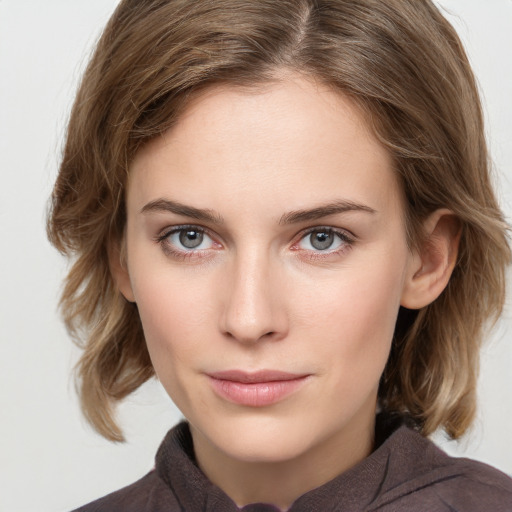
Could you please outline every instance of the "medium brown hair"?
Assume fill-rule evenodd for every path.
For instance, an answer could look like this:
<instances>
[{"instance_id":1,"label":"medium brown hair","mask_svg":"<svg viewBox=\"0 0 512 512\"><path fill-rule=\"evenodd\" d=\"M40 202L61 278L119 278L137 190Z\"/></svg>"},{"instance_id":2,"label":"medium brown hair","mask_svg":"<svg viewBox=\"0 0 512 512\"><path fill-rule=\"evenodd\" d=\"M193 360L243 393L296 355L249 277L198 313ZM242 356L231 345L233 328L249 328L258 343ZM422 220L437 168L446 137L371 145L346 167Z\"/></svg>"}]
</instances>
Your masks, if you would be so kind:
<instances>
[{"instance_id":1,"label":"medium brown hair","mask_svg":"<svg viewBox=\"0 0 512 512\"><path fill-rule=\"evenodd\" d=\"M362 109L375 136L390 151L405 197L407 234L411 247L421 243L421 221L434 210L447 207L458 217L462 228L458 261L446 290L435 302L419 311L400 310L390 357L380 383L379 402L382 409L409 414L425 436L442 426L453 437L458 437L469 427L475 412L479 349L486 324L500 314L504 299L504 272L510 258L506 227L493 193L479 97L472 70L456 32L430 0L122 0L107 25L85 72L72 110L59 174L54 190L48 224L49 239L62 252L74 258L66 280L61 305L67 327L84 351L77 368L82 409L93 426L108 439L122 440L122 434L114 419L113 406L154 375L136 305L125 300L117 289L109 267L109 248L122 240L126 214L124 200L129 164L139 146L170 128L177 121L191 96L216 83L253 87L275 79L284 68L317 79L352 99Z\"/></svg>"}]
</instances>

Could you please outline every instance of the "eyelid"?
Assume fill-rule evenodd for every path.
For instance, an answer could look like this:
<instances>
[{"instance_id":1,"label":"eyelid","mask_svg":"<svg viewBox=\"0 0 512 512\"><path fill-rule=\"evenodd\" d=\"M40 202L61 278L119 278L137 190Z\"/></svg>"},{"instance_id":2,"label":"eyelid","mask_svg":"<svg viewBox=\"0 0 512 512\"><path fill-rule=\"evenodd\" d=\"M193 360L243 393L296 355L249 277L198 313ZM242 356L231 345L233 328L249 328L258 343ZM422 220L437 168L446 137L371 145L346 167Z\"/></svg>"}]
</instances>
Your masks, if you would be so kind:
<instances>
[{"instance_id":1,"label":"eyelid","mask_svg":"<svg viewBox=\"0 0 512 512\"><path fill-rule=\"evenodd\" d=\"M218 240L218 236L205 227L197 224L180 224L166 227L158 234L154 237L154 241L158 243L166 254L180 259L205 258L210 250L215 249L222 248L222 244ZM307 258L314 259L318 259L325 258L348 251L357 240L358 238L355 234L345 228L341 228L325 225L317 225L306 228L296 235L295 240L290 248L291 250L312 254ZM209 237L217 247L213 247L204 249L181 249L175 245L166 241L171 235L188 229L198 231ZM330 250L317 250L303 249L299 247L299 243L310 234L319 231L324 231L333 233L339 237L343 243L340 247Z\"/></svg>"},{"instance_id":2,"label":"eyelid","mask_svg":"<svg viewBox=\"0 0 512 512\"><path fill-rule=\"evenodd\" d=\"M209 230L203 226L195 224L183 224L181 225L176 225L167 227L160 231L161 232L154 237L154 241L161 242L172 234L182 231L189 230L195 230L203 233L209 236L212 240L215 238Z\"/></svg>"},{"instance_id":3,"label":"eyelid","mask_svg":"<svg viewBox=\"0 0 512 512\"><path fill-rule=\"evenodd\" d=\"M209 251L222 247L221 243L217 241L218 237L210 232L211 231L203 226L196 224L183 224L179 225L168 226L159 232L153 239L160 246L162 251L169 257L179 260L192 260L198 258L204 260L208 258ZM168 239L170 236L181 231L185 231L188 230L194 230L202 233L210 238L214 246L206 249L189 249L181 248L171 243Z\"/></svg>"},{"instance_id":4,"label":"eyelid","mask_svg":"<svg viewBox=\"0 0 512 512\"><path fill-rule=\"evenodd\" d=\"M343 256L352 249L357 240L357 236L347 229L330 226L314 226L302 231L297 235L296 240L291 247L291 250L301 254L301 257L312 262L318 262L327 261L338 256ZM318 250L303 248L299 247L300 243L310 234L319 231L324 231L333 233L338 236L341 242L339 246L332 249Z\"/></svg>"},{"instance_id":5,"label":"eyelid","mask_svg":"<svg viewBox=\"0 0 512 512\"><path fill-rule=\"evenodd\" d=\"M319 225L317 226L309 227L299 233L296 237L296 242L292 245L295 245L299 242L304 238L314 232L322 231L322 230L333 233L350 242L355 242L358 238L355 234L348 230L344 228L339 228L331 226L323 225Z\"/></svg>"}]
</instances>

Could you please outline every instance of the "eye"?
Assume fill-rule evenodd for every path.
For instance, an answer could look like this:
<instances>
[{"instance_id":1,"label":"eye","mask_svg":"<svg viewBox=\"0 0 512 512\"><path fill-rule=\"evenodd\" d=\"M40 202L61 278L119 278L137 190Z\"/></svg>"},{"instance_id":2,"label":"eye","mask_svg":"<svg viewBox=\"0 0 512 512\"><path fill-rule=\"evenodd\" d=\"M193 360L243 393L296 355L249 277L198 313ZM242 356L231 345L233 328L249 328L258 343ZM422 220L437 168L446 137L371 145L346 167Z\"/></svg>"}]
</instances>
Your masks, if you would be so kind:
<instances>
[{"instance_id":1,"label":"eye","mask_svg":"<svg viewBox=\"0 0 512 512\"><path fill-rule=\"evenodd\" d=\"M195 229L189 229L185 230L182 230L170 236L171 241L175 243L178 242L184 247L188 249L196 249L200 247L203 242L205 237L204 233Z\"/></svg>"},{"instance_id":2,"label":"eye","mask_svg":"<svg viewBox=\"0 0 512 512\"><path fill-rule=\"evenodd\" d=\"M165 252L175 256L182 255L187 255L191 256L195 253L199 253L202 251L217 248L218 244L209 236L203 228L196 226L178 226L168 230L155 240L160 243Z\"/></svg>"},{"instance_id":3,"label":"eye","mask_svg":"<svg viewBox=\"0 0 512 512\"><path fill-rule=\"evenodd\" d=\"M346 233L329 228L322 228L311 229L298 243L298 248L305 250L317 252L335 252L336 250L346 246L349 246L354 242Z\"/></svg>"}]
</instances>

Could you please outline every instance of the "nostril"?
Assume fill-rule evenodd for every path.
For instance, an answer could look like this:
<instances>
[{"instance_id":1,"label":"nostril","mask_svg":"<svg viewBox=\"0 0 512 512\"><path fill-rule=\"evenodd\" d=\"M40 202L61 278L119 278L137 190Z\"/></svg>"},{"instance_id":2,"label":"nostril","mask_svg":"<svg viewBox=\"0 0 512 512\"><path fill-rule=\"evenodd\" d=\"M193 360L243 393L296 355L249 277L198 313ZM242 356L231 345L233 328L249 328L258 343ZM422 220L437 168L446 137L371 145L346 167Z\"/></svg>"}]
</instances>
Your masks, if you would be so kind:
<instances>
[{"instance_id":1,"label":"nostril","mask_svg":"<svg viewBox=\"0 0 512 512\"><path fill-rule=\"evenodd\" d=\"M237 332L236 330L224 330L225 335L234 340L244 343L250 344L259 342L263 340L269 340L278 337L278 331L274 330L260 333L256 332L252 332L244 331Z\"/></svg>"}]
</instances>

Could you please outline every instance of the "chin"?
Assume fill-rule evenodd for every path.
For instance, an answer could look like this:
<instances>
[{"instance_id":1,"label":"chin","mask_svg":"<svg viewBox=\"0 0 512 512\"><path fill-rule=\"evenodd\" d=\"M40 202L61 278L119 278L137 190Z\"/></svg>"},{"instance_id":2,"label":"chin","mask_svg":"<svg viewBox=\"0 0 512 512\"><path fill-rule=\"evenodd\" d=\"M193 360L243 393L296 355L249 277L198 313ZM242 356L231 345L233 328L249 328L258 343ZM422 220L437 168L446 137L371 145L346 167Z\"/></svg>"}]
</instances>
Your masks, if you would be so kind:
<instances>
[{"instance_id":1,"label":"chin","mask_svg":"<svg viewBox=\"0 0 512 512\"><path fill-rule=\"evenodd\" d=\"M240 436L235 442L231 439L222 447L218 446L230 457L237 460L250 463L270 464L283 463L295 459L301 455L306 451L306 446L303 438L296 439L286 435L286 431L278 435L267 435L265 432L259 435L245 436Z\"/></svg>"},{"instance_id":2,"label":"chin","mask_svg":"<svg viewBox=\"0 0 512 512\"><path fill-rule=\"evenodd\" d=\"M204 436L221 452L230 458L245 462L260 463L277 463L289 461L299 457L316 445L321 443L323 438L322 431L327 429L318 429L306 418L278 418L262 414L254 415L249 414L215 424L210 423L205 429L201 429ZM329 436L328 432L324 432L325 437Z\"/></svg>"}]
</instances>

